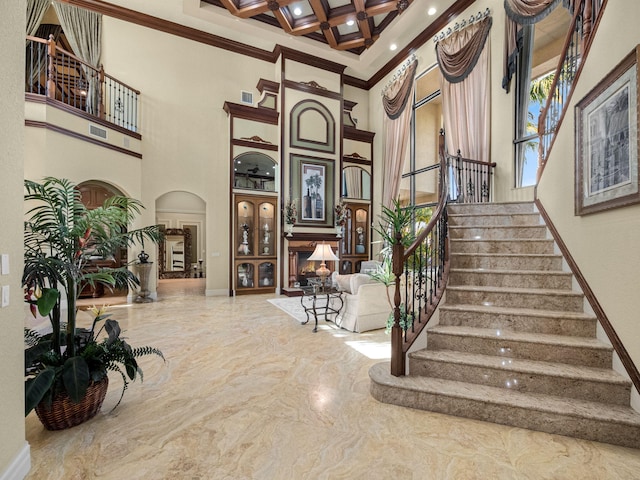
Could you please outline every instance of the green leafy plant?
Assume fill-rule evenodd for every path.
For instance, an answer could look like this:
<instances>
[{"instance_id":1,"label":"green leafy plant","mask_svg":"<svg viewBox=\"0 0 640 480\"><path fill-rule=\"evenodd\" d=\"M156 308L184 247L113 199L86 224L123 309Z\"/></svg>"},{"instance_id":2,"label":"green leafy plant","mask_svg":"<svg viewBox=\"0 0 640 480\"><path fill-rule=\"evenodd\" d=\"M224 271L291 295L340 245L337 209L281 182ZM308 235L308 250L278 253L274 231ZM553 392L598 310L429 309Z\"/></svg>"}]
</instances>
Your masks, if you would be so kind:
<instances>
[{"instance_id":1,"label":"green leafy plant","mask_svg":"<svg viewBox=\"0 0 640 480\"><path fill-rule=\"evenodd\" d=\"M25 287L25 299L35 316L36 311L50 320L51 332L44 334L25 329L25 415L43 400L50 404L57 392L66 392L73 402L79 402L84 396L89 385L102 379L110 371L118 371L124 379L123 395L128 385L126 377L132 380L143 374L136 361L137 357L154 354L164 359L160 350L150 347L133 348L122 338L119 324L102 311L96 310L91 329L76 328L77 312L76 303L83 285L101 283L110 288L122 288L140 285L137 277L124 266L117 268L105 268L89 273L85 267L92 257L108 258L118 249L146 241L158 242L163 237L158 226L149 226L138 229L129 228L143 206L138 200L117 196L107 199L101 207L89 211L82 203L79 190L69 180L46 177L42 183L25 180L25 201L30 207L24 227L25 258L22 282ZM62 296L66 299L66 321L62 320Z\"/></svg>"},{"instance_id":2,"label":"green leafy plant","mask_svg":"<svg viewBox=\"0 0 640 480\"><path fill-rule=\"evenodd\" d=\"M396 244L400 242L406 247L410 245L415 239L415 235L411 227L415 216L415 206L402 206L399 199L394 199L390 208L383 205L378 226L374 228L380 235L387 246Z\"/></svg>"}]
</instances>

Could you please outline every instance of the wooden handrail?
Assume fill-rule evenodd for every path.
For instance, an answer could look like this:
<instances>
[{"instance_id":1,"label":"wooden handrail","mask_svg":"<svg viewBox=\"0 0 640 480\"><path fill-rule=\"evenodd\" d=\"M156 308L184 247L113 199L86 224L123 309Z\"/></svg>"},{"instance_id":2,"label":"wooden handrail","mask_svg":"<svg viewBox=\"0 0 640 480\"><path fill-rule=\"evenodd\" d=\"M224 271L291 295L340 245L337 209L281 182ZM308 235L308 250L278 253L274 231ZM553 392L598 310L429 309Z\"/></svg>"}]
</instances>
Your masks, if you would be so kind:
<instances>
[{"instance_id":1,"label":"wooden handrail","mask_svg":"<svg viewBox=\"0 0 640 480\"><path fill-rule=\"evenodd\" d=\"M540 180L551 150L555 142L556 134L563 121L574 90L573 86L577 81L582 71L584 63L606 6L608 0L578 0L573 15L549 92L546 103L540 114L538 121L539 155L539 165L537 175L537 183ZM547 129L548 118L553 104L560 95L559 88L559 83L564 80L563 75L568 64L567 55L575 40L576 34L579 34L581 51L575 58L569 59L575 62L580 58L580 62L573 74L564 97L559 100L561 110L556 124L552 128ZM579 22L586 17L580 32L578 32ZM552 135L545 148L545 135ZM592 17L595 9L595 21Z\"/></svg>"},{"instance_id":2,"label":"wooden handrail","mask_svg":"<svg viewBox=\"0 0 640 480\"><path fill-rule=\"evenodd\" d=\"M51 35L48 40L37 37L26 36L31 53L31 63L27 65L27 77L26 93L44 95L52 99L56 99L73 108L79 109L93 116L134 132L138 130L138 97L141 92L106 73L102 65L96 68L72 53L58 46ZM45 64L47 71L45 85L41 77Z\"/></svg>"},{"instance_id":3,"label":"wooden handrail","mask_svg":"<svg viewBox=\"0 0 640 480\"><path fill-rule=\"evenodd\" d=\"M487 162L463 157L462 158L461 153L459 149L457 155L454 156L449 154L444 153L451 158L456 158L463 161L467 163L482 165L494 168L497 166L497 162Z\"/></svg>"}]
</instances>

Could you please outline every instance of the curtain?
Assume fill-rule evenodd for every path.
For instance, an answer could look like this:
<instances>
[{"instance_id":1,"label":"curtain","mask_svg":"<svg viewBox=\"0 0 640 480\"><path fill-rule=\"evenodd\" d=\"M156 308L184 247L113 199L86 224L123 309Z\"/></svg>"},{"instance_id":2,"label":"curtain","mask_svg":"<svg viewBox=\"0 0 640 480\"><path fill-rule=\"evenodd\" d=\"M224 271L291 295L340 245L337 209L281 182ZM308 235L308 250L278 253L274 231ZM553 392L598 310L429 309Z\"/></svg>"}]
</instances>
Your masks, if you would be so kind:
<instances>
[{"instance_id":1,"label":"curtain","mask_svg":"<svg viewBox=\"0 0 640 480\"><path fill-rule=\"evenodd\" d=\"M383 127L385 134L383 168L384 181L382 191L382 204L388 208L392 207L394 199L398 196L402 174L403 162L407 149L410 130L410 123L412 108L407 108L408 101L413 98L415 73L418 63L415 59L383 93L383 104L386 115L384 116Z\"/></svg>"},{"instance_id":2,"label":"curtain","mask_svg":"<svg viewBox=\"0 0 640 480\"><path fill-rule=\"evenodd\" d=\"M102 15L67 4L54 2L54 7L64 32L75 54L82 60L98 70L101 53L101 37ZM99 91L100 85L95 71L86 67L82 67L88 84L86 111L94 115L98 114Z\"/></svg>"},{"instance_id":3,"label":"curtain","mask_svg":"<svg viewBox=\"0 0 640 480\"><path fill-rule=\"evenodd\" d=\"M489 32L492 22L491 17L486 18L452 34L436 44L436 53L442 74L441 83L446 149L452 154L460 150L463 157L488 162L490 153L490 103ZM454 83L448 79L455 79Z\"/></svg>"},{"instance_id":4,"label":"curtain","mask_svg":"<svg viewBox=\"0 0 640 480\"><path fill-rule=\"evenodd\" d=\"M50 0L27 0L26 19L26 36L33 36L36 32L50 4Z\"/></svg>"},{"instance_id":5,"label":"curtain","mask_svg":"<svg viewBox=\"0 0 640 480\"><path fill-rule=\"evenodd\" d=\"M505 39L505 43L502 87L509 93L511 79L517 68L517 56L523 46L523 38L522 25L532 25L540 21L550 14L558 5L562 1L567 8L577 0L504 0L504 7L506 12Z\"/></svg>"},{"instance_id":6,"label":"curtain","mask_svg":"<svg viewBox=\"0 0 640 480\"><path fill-rule=\"evenodd\" d=\"M347 196L350 198L362 198L362 191L361 187L362 183L362 174L363 170L358 167L348 167L344 169Z\"/></svg>"}]
</instances>

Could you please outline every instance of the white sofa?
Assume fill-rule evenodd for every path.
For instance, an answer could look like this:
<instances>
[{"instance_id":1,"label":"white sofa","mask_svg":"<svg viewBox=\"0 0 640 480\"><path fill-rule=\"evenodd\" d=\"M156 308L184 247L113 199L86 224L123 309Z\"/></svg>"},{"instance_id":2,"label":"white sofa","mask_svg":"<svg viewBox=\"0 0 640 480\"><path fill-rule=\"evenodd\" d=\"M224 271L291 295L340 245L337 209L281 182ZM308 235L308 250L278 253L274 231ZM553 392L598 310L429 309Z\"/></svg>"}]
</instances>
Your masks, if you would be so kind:
<instances>
[{"instance_id":1,"label":"white sofa","mask_svg":"<svg viewBox=\"0 0 640 480\"><path fill-rule=\"evenodd\" d=\"M367 274L358 273L346 275L335 275L334 281L343 294L344 305L334 321L338 326L354 332L363 332L378 329L385 328L389 315L392 310L388 302L387 291L385 285L374 280Z\"/></svg>"}]
</instances>

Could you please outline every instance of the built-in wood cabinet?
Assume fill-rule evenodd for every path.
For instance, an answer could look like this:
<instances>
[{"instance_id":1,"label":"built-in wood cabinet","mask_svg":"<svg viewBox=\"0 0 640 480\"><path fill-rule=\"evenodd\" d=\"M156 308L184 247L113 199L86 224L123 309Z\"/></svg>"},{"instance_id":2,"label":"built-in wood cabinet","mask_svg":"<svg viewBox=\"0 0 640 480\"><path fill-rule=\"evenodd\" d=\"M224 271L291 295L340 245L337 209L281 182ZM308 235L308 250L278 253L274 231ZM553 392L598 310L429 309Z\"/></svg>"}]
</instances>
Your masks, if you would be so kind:
<instances>
[{"instance_id":1,"label":"built-in wood cabinet","mask_svg":"<svg viewBox=\"0 0 640 480\"><path fill-rule=\"evenodd\" d=\"M238 294L275 292L276 284L276 273L278 240L277 227L277 196L242 195L238 194L234 196L234 230L233 234L234 262L234 292Z\"/></svg>"},{"instance_id":2,"label":"built-in wood cabinet","mask_svg":"<svg viewBox=\"0 0 640 480\"><path fill-rule=\"evenodd\" d=\"M367 203L346 203L347 213L347 220L342 232L342 238L340 242L340 273L345 274L359 272L361 262L369 259L370 253L370 227L371 223L370 214L370 205Z\"/></svg>"}]
</instances>

